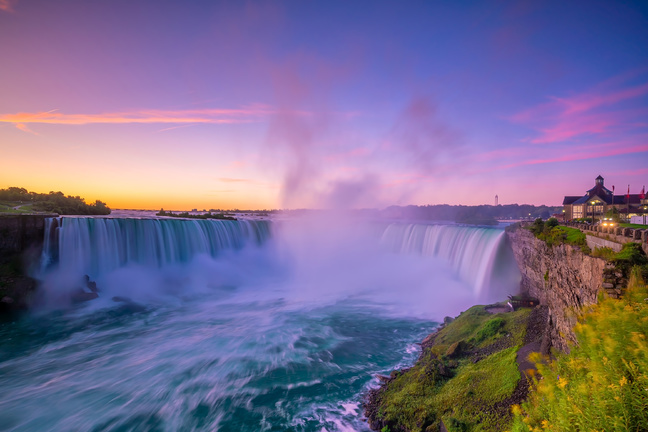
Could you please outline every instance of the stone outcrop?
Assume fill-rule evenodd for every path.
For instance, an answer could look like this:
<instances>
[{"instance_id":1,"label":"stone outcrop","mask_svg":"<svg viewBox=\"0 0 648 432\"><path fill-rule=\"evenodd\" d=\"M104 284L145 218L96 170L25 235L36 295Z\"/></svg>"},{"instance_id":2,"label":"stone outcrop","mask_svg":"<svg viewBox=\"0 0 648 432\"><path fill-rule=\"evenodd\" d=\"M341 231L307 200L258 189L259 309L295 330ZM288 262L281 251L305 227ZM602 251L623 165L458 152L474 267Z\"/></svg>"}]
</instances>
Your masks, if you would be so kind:
<instances>
[{"instance_id":1,"label":"stone outcrop","mask_svg":"<svg viewBox=\"0 0 648 432\"><path fill-rule=\"evenodd\" d=\"M41 249L44 236L45 219L49 217L58 216L46 214L47 215L4 215L0 216L0 260L7 260L24 253L32 249Z\"/></svg>"},{"instance_id":2,"label":"stone outcrop","mask_svg":"<svg viewBox=\"0 0 648 432\"><path fill-rule=\"evenodd\" d=\"M568 351L569 344L576 341L573 329L577 314L585 306L595 304L604 282L603 278L606 263L604 259L588 256L575 247L565 244L551 247L527 230L520 227L506 230L522 277L520 291L540 300L541 305L546 305L549 310L550 343L554 347L563 351Z\"/></svg>"},{"instance_id":3,"label":"stone outcrop","mask_svg":"<svg viewBox=\"0 0 648 432\"><path fill-rule=\"evenodd\" d=\"M0 215L0 315L26 309L37 286L37 282L28 276L30 272L29 266L38 263L38 257L40 256L44 238L45 218L57 215L40 214L42 215Z\"/></svg>"}]
</instances>

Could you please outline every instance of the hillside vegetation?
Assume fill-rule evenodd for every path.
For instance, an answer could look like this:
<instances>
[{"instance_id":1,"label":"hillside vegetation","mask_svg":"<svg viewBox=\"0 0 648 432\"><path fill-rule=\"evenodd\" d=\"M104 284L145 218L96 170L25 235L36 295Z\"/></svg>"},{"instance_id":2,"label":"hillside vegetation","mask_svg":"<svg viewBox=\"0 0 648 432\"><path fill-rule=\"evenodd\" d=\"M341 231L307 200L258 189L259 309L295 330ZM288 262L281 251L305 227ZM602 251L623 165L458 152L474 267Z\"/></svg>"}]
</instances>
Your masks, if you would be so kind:
<instances>
[{"instance_id":1,"label":"hillside vegetation","mask_svg":"<svg viewBox=\"0 0 648 432\"><path fill-rule=\"evenodd\" d=\"M632 273L627 291L621 299L602 299L583 314L575 328L578 344L573 346L569 355L559 355L556 360L545 364L546 360L536 354L535 359L540 376L534 380L534 389L527 402L512 408L515 415L513 428L514 432L543 431L647 431L648 425L648 289L639 271L636 267Z\"/></svg>"},{"instance_id":2,"label":"hillside vegetation","mask_svg":"<svg viewBox=\"0 0 648 432\"><path fill-rule=\"evenodd\" d=\"M516 359L518 350L524 342L531 310L525 309L510 313L492 314L486 311L484 306L474 306L423 343L423 352L417 363L409 370L392 372L392 376L384 386L370 393L366 411L374 429L386 432L407 431L438 431L442 421L449 431L501 431L503 425L510 425L511 420L510 405L521 395L519 386L521 378Z\"/></svg>"},{"instance_id":3,"label":"hillside vegetation","mask_svg":"<svg viewBox=\"0 0 648 432\"><path fill-rule=\"evenodd\" d=\"M91 204L87 204L84 198L77 196L66 196L61 192L51 192L44 194L30 192L23 188L15 187L10 187L6 189L0 189L0 213L14 213L18 214L23 213L41 212L56 213L62 215L107 215L111 213L111 209L104 203L98 200Z\"/></svg>"}]
</instances>

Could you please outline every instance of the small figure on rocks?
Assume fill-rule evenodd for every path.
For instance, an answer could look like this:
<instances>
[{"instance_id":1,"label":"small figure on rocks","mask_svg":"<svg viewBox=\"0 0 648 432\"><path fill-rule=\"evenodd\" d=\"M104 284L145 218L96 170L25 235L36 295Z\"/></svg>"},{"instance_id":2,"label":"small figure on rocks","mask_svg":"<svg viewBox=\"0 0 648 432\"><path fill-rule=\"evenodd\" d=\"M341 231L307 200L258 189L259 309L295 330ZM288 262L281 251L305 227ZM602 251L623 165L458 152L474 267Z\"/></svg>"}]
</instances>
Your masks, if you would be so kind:
<instances>
[{"instance_id":1,"label":"small figure on rocks","mask_svg":"<svg viewBox=\"0 0 648 432\"><path fill-rule=\"evenodd\" d=\"M85 286L80 287L76 289L72 292L71 299L73 303L79 303L89 301L98 298L98 291L97 287L96 282L90 280L90 278L88 275L84 275Z\"/></svg>"}]
</instances>

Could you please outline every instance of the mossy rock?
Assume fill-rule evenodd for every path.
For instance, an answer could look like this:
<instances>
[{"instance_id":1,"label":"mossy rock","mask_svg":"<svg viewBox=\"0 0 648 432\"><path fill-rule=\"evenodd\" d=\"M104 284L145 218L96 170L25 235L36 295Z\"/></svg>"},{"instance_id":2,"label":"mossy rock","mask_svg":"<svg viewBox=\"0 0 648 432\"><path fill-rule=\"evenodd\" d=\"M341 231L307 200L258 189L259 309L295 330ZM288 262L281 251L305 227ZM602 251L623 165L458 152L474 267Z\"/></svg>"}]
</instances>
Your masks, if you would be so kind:
<instances>
[{"instance_id":1,"label":"mossy rock","mask_svg":"<svg viewBox=\"0 0 648 432\"><path fill-rule=\"evenodd\" d=\"M466 348L466 343L462 340L454 343L449 346L445 354L446 357L453 358L460 356L465 350Z\"/></svg>"}]
</instances>

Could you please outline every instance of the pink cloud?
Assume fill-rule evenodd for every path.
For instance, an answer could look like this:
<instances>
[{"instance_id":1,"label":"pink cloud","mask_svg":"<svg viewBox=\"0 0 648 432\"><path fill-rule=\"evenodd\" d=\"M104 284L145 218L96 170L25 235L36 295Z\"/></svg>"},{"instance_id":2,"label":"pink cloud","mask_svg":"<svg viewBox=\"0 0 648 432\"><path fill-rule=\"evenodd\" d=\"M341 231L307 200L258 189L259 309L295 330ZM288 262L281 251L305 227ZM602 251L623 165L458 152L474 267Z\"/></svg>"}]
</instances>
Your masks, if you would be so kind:
<instances>
[{"instance_id":1,"label":"pink cloud","mask_svg":"<svg viewBox=\"0 0 648 432\"><path fill-rule=\"evenodd\" d=\"M13 12L13 5L15 2L15 0L0 0L0 11L9 12Z\"/></svg>"},{"instance_id":2,"label":"pink cloud","mask_svg":"<svg viewBox=\"0 0 648 432\"><path fill-rule=\"evenodd\" d=\"M39 136L40 134L28 128L25 124L21 123L14 123L15 127L20 130L31 134Z\"/></svg>"},{"instance_id":3,"label":"pink cloud","mask_svg":"<svg viewBox=\"0 0 648 432\"><path fill-rule=\"evenodd\" d=\"M610 143L605 145L609 149L596 151L595 148L587 148L587 146L580 147L577 151L554 157L546 158L530 159L502 166L498 169L504 169L522 166L560 162L567 162L580 160L591 159L627 154L648 152L648 144L641 144L629 146L623 141L618 143Z\"/></svg>"},{"instance_id":4,"label":"pink cloud","mask_svg":"<svg viewBox=\"0 0 648 432\"><path fill-rule=\"evenodd\" d=\"M623 83L623 78L609 80L589 91L569 97L552 97L550 101L522 111L509 117L512 122L527 125L538 132L537 136L529 138L528 142L539 144L558 143L576 139L586 136L608 136L615 132L624 132L631 133L641 126L642 120L647 114L646 108L628 109L623 103L638 99L648 94L648 83L625 88L616 88L610 89L611 86L618 86ZM625 74L624 79L629 79L629 75Z\"/></svg>"}]
</instances>

